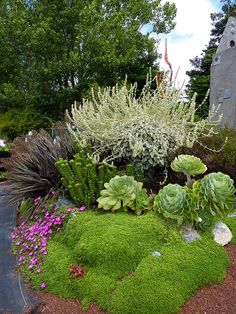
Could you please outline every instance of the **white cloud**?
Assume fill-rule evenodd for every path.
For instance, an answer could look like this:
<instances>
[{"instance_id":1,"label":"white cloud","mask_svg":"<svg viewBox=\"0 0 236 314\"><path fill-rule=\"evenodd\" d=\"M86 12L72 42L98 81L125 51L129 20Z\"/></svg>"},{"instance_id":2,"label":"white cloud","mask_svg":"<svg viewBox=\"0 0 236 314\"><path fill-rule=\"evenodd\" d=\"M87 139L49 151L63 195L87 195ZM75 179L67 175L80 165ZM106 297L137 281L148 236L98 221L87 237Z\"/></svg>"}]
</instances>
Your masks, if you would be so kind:
<instances>
[{"instance_id":1,"label":"white cloud","mask_svg":"<svg viewBox=\"0 0 236 314\"><path fill-rule=\"evenodd\" d=\"M192 59L196 56L201 54L201 52L209 42L210 35L210 31L212 28L210 14L214 12L219 12L219 4L220 0L173 0L169 2L175 2L177 8L176 27L170 34L165 34L157 38L161 40L157 50L164 55L165 45L165 38L167 38L168 44L168 52L169 60L172 64L175 75L179 66L180 67L177 79L179 85L182 85L184 81L187 82L188 78L184 73L192 68L188 59ZM168 67L162 59L160 63L161 68L168 69Z\"/></svg>"}]
</instances>

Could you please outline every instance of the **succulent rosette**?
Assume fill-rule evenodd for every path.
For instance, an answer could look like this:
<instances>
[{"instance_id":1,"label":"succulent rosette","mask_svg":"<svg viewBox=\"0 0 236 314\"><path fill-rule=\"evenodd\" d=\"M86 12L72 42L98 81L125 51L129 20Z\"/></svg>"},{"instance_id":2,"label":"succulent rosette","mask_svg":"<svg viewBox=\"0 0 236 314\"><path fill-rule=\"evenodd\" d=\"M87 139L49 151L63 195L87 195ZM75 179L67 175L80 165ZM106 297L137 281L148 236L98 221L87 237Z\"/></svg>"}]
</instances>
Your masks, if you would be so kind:
<instances>
[{"instance_id":1,"label":"succulent rosette","mask_svg":"<svg viewBox=\"0 0 236 314\"><path fill-rule=\"evenodd\" d=\"M106 210L116 210L122 207L130 206L134 201L138 192L142 190L143 183L137 181L131 176L119 176L117 175L108 182L103 185L107 188L101 191L101 196L97 200L98 204L98 208L102 208Z\"/></svg>"},{"instance_id":2,"label":"succulent rosette","mask_svg":"<svg viewBox=\"0 0 236 314\"><path fill-rule=\"evenodd\" d=\"M162 189L161 189L157 195L154 200L154 209L158 212L162 214L167 218L175 219L180 224L186 219L192 222L194 221L202 221L198 216L196 209L196 202L193 194L191 190L186 187L183 187L177 184L169 184Z\"/></svg>"},{"instance_id":3,"label":"succulent rosette","mask_svg":"<svg viewBox=\"0 0 236 314\"><path fill-rule=\"evenodd\" d=\"M199 207L205 210L208 210L214 217L215 215L224 216L228 212L232 211L234 207L235 197L235 192L234 181L227 175L220 172L215 173L211 173L207 175L202 179L194 183L193 187L193 191L197 196L199 200Z\"/></svg>"},{"instance_id":4,"label":"succulent rosette","mask_svg":"<svg viewBox=\"0 0 236 314\"><path fill-rule=\"evenodd\" d=\"M153 209L152 208L152 197L148 195L147 190L145 189L141 189L141 190L137 192L136 197L133 203L131 204L129 204L129 208L134 211L137 215L140 215L142 212Z\"/></svg>"},{"instance_id":5,"label":"succulent rosette","mask_svg":"<svg viewBox=\"0 0 236 314\"><path fill-rule=\"evenodd\" d=\"M171 163L171 167L173 171L191 175L194 176L199 174L203 174L207 169L206 165L197 157L190 155L180 155L176 157L175 158Z\"/></svg>"}]
</instances>

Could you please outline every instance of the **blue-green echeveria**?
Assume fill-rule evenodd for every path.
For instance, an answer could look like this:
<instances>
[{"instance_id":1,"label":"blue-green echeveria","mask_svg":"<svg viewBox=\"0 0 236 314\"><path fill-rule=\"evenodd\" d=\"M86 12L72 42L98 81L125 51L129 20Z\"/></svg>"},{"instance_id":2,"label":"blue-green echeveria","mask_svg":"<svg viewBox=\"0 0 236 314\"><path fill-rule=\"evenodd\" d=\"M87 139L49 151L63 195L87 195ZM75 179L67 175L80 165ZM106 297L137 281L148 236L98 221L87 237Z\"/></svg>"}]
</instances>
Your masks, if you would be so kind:
<instances>
[{"instance_id":1,"label":"blue-green echeveria","mask_svg":"<svg viewBox=\"0 0 236 314\"><path fill-rule=\"evenodd\" d=\"M154 210L162 214L167 218L176 219L180 225L184 219L186 219L192 222L194 221L202 221L198 216L196 209L196 203L192 191L186 187L183 187L177 184L169 184L162 189L161 189L157 195L154 200Z\"/></svg>"},{"instance_id":2,"label":"blue-green echeveria","mask_svg":"<svg viewBox=\"0 0 236 314\"><path fill-rule=\"evenodd\" d=\"M235 192L234 181L227 175L220 172L215 173L211 173L207 175L202 179L195 182L193 186L193 191L197 196L199 200L199 207L210 212L213 216L215 215L224 216L228 212L232 211L234 207L235 197Z\"/></svg>"},{"instance_id":3,"label":"blue-green echeveria","mask_svg":"<svg viewBox=\"0 0 236 314\"><path fill-rule=\"evenodd\" d=\"M97 200L98 204L98 208L102 208L106 210L116 210L122 207L126 207L134 203L134 201L138 192L142 190L143 183L137 181L131 176L119 176L117 175L108 182L103 185L107 188L101 191L101 195Z\"/></svg>"},{"instance_id":4,"label":"blue-green echeveria","mask_svg":"<svg viewBox=\"0 0 236 314\"><path fill-rule=\"evenodd\" d=\"M176 172L180 172L185 174L194 175L203 174L207 169L206 165L198 158L194 156L190 155L179 155L172 161L171 166L172 170Z\"/></svg>"}]
</instances>

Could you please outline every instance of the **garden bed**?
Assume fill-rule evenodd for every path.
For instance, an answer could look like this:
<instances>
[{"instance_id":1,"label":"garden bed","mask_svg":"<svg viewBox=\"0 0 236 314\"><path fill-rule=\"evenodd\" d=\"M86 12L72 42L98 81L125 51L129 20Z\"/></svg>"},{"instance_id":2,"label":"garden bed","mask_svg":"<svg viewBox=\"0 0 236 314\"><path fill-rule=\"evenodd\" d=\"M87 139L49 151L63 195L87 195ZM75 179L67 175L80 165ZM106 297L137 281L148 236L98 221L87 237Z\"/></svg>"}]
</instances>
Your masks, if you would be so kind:
<instances>
[{"instance_id":1,"label":"garden bed","mask_svg":"<svg viewBox=\"0 0 236 314\"><path fill-rule=\"evenodd\" d=\"M36 132L26 143L24 139L16 141L13 155L7 169L11 190L11 200L20 202L17 227L12 234L14 251L18 256L18 264L25 278L46 302L41 311L49 311L51 305L57 313L59 304L64 313L66 305L70 312L77 311L104 311L110 314L176 314L187 301L203 286L219 285L224 281L230 263L229 258L223 246L231 241L235 245L236 219L228 216L235 210L236 192L233 175L223 173L225 169L230 172L236 165L234 145L235 131L214 129L215 123L211 120L195 120L196 109L194 103L177 105L178 91L166 87L164 95L160 87L153 93L150 80L144 89L141 98L135 99L136 86L101 90L95 98L78 107L72 106L68 133L64 127L56 140L45 131ZM227 224L222 228L227 234L227 240L215 226L220 220ZM202 147L211 146L206 143L213 136L212 146L208 149L209 155ZM230 140L226 145L225 137L227 132ZM217 147L221 148L220 154L216 156ZM190 234L186 235L186 229L190 230Z\"/></svg>"},{"instance_id":2,"label":"garden bed","mask_svg":"<svg viewBox=\"0 0 236 314\"><path fill-rule=\"evenodd\" d=\"M71 307L71 311L80 309L84 313L88 308L89 313L104 313L98 309L101 309L108 313L119 313L126 314L134 312L142 314L163 313L177 313L185 302L190 299L198 289L205 285L220 284L223 280L226 274L229 262L225 249L212 240L210 231L203 234L201 240L188 243L183 240L178 225L152 212L137 216L130 213L120 212L113 214L100 212L95 209L82 211L65 208L58 211L58 217L62 217L63 213L68 214L64 222L64 226L47 244L46 249L41 249L44 263L32 264L28 267L28 261L22 269L26 279L30 282L31 286L51 294L37 293L47 303L41 306L41 311L49 306L47 313L53 306L56 311L58 305ZM51 293L55 293L63 299L75 299L78 301L58 301L58 297ZM55 217L51 220L49 216L48 221L53 221L57 227L59 220ZM229 225L232 220L232 229L234 233L234 218L229 218ZM47 208L52 210L51 203ZM71 270L78 268L77 273ZM34 230L31 226L29 230Z\"/></svg>"},{"instance_id":3,"label":"garden bed","mask_svg":"<svg viewBox=\"0 0 236 314\"><path fill-rule=\"evenodd\" d=\"M227 276L222 284L216 285L205 286L198 291L182 308L178 314L190 314L194 313L203 314L207 313L212 314L219 313L236 314L236 246L230 244L225 247L231 259L231 265L228 271ZM69 300L63 300L53 293L39 292L34 292L35 296L40 299L42 303L35 313L36 314L52 314L56 313L61 314L103 314L107 312L98 309L96 305L91 305L87 311L84 311L81 306L77 301Z\"/></svg>"}]
</instances>

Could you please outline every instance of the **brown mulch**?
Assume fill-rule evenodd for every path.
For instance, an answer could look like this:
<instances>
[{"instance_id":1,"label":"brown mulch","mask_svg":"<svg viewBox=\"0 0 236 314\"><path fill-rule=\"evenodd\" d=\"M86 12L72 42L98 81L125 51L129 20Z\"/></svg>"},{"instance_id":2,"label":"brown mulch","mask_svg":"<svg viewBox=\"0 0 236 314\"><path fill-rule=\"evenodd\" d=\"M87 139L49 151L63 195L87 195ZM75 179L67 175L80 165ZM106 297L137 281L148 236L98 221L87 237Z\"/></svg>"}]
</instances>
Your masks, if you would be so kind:
<instances>
[{"instance_id":1,"label":"brown mulch","mask_svg":"<svg viewBox=\"0 0 236 314\"><path fill-rule=\"evenodd\" d=\"M105 314L107 313L103 311L98 308L95 304L91 304L88 310L87 311L83 310L79 302L78 302L74 300L64 300L60 298L56 295L50 293L42 292L37 291L33 293L34 296L42 301L42 304L36 309L37 310L32 312L35 314Z\"/></svg>"},{"instance_id":2,"label":"brown mulch","mask_svg":"<svg viewBox=\"0 0 236 314\"><path fill-rule=\"evenodd\" d=\"M236 314L236 245L230 245L225 246L231 260L231 264L227 276L222 284L216 285L205 286L198 291L182 308L179 314ZM95 304L92 304L86 312L81 307L79 303L73 300L63 300L55 295L43 292L36 292L35 296L43 301L40 307L36 310L35 314L106 314L106 312L99 310Z\"/></svg>"}]
</instances>

